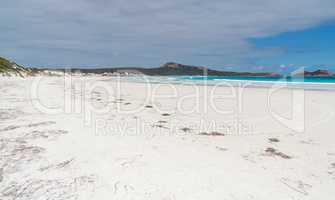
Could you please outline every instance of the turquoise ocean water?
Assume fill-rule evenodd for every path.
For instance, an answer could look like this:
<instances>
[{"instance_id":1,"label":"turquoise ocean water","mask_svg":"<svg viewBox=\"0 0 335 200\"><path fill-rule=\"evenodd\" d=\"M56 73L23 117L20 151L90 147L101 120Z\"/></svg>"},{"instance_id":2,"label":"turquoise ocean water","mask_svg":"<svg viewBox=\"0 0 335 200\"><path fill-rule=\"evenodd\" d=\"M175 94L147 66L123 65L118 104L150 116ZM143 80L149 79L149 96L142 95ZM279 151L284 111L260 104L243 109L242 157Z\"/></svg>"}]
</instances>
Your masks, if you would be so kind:
<instances>
[{"instance_id":1,"label":"turquoise ocean water","mask_svg":"<svg viewBox=\"0 0 335 200\"><path fill-rule=\"evenodd\" d=\"M264 77L231 77L209 76L145 76L143 77L139 76L137 77L127 77L126 79L127 81L144 83L171 84L196 85L215 86L238 86L242 85L247 84L252 87L271 87L277 85L290 88L306 89L313 90L331 90L335 91L335 78L325 78L319 77L311 78L286 78Z\"/></svg>"},{"instance_id":2,"label":"turquoise ocean water","mask_svg":"<svg viewBox=\"0 0 335 200\"><path fill-rule=\"evenodd\" d=\"M184 76L182 77L176 77L177 79L187 81L221 81L219 80L226 81L243 81L264 82L269 82L269 83L273 82L302 83L312 83L319 84L317 83L323 84L321 83L331 84L335 84L335 77L331 78L327 77L318 77L298 78L292 78L290 77L286 78L266 77L230 77L210 76L205 77L197 76Z\"/></svg>"},{"instance_id":3,"label":"turquoise ocean water","mask_svg":"<svg viewBox=\"0 0 335 200\"><path fill-rule=\"evenodd\" d=\"M251 86L258 87L271 87L275 85L280 85L284 87L290 88L294 88L312 90L330 90L335 91L335 77L330 78L328 77L308 77L304 78L294 77L281 78L271 77L229 77L209 76L205 77L195 76L186 76L184 77L174 77L177 81L185 83L189 82L196 83L204 83L208 85L224 84L229 85L240 85L247 84Z\"/></svg>"}]
</instances>

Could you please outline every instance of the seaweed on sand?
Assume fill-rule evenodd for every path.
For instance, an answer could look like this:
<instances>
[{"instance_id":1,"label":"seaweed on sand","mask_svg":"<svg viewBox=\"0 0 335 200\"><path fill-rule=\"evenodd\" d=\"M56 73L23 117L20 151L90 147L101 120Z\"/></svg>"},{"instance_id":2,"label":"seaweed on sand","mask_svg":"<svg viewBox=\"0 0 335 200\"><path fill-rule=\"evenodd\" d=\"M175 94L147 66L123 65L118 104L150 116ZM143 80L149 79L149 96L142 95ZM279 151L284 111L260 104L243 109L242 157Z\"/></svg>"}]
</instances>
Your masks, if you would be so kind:
<instances>
[{"instance_id":1,"label":"seaweed on sand","mask_svg":"<svg viewBox=\"0 0 335 200\"><path fill-rule=\"evenodd\" d=\"M271 156L276 156L280 157L284 159L291 159L292 157L277 150L277 149L270 147L265 150L266 154L266 155Z\"/></svg>"}]
</instances>

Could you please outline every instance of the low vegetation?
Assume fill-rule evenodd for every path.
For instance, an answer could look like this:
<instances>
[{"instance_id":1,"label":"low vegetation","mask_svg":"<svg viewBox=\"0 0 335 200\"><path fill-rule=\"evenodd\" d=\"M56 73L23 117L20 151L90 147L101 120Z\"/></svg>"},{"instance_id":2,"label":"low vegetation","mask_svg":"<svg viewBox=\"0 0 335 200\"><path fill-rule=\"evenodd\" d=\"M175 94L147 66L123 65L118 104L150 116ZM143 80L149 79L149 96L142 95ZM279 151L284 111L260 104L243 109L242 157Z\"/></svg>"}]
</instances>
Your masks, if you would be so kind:
<instances>
[{"instance_id":1,"label":"low vegetation","mask_svg":"<svg viewBox=\"0 0 335 200\"><path fill-rule=\"evenodd\" d=\"M4 58L0 57L0 74L12 76L19 76L23 77L25 74L29 73L29 70L28 70L22 66L19 65Z\"/></svg>"}]
</instances>

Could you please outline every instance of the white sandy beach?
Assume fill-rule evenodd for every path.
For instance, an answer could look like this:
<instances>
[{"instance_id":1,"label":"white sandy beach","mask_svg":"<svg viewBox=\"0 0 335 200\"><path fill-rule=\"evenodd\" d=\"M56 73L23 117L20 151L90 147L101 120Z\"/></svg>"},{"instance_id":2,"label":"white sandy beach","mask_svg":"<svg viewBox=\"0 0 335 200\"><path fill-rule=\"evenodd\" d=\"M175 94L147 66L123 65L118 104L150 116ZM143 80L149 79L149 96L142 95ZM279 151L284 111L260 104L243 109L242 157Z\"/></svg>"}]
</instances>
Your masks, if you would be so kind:
<instances>
[{"instance_id":1,"label":"white sandy beach","mask_svg":"<svg viewBox=\"0 0 335 200\"><path fill-rule=\"evenodd\" d=\"M335 197L335 91L324 91L281 89L272 93L273 88L233 87L197 86L135 83L124 81L120 84L108 77L73 77L71 85L67 83L64 88L64 77L0 78L0 200L88 199L86 200L128 199L201 200L205 199L230 200L243 200L252 199L259 200L318 199L329 200Z\"/></svg>"}]
</instances>

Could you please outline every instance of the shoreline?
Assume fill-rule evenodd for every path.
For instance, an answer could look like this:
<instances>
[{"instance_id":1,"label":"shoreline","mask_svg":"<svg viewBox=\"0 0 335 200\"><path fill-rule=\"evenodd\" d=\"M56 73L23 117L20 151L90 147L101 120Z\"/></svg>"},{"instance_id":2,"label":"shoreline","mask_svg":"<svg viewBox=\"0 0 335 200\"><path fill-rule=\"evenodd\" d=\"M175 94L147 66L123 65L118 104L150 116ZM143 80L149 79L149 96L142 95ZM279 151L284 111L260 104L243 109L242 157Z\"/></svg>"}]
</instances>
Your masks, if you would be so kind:
<instances>
[{"instance_id":1,"label":"shoreline","mask_svg":"<svg viewBox=\"0 0 335 200\"><path fill-rule=\"evenodd\" d=\"M155 84L169 84L184 85L207 86L229 87L229 86L236 87L240 87L244 85L248 85L249 87L260 88L268 88L276 86L280 86L284 88L286 86L287 89L301 89L315 91L335 91L335 83L329 83L295 82L271 81L237 80L229 80L227 79L203 81L201 80L198 81L186 80L184 82L177 80L173 79L173 76L167 78L165 77L154 77L151 76L147 77L120 77L120 81L148 84L146 83ZM118 77L109 78L109 80L116 81L113 79L118 79ZM130 80L135 78L136 79L144 79L147 81L134 80ZM233 83L232 84L228 86L229 83ZM226 83L226 86L223 84ZM162 80L156 80L161 79Z\"/></svg>"}]
</instances>

